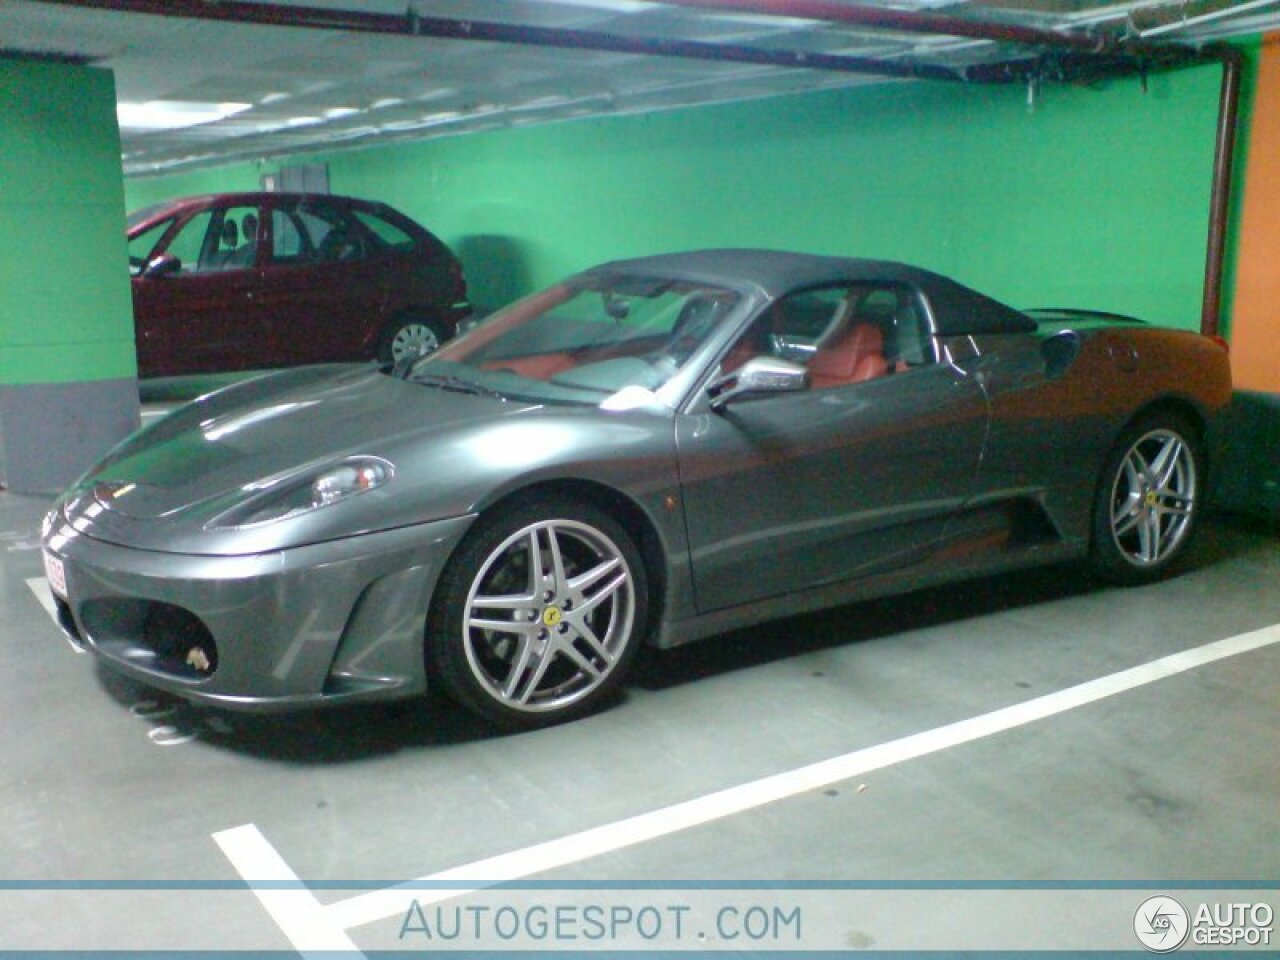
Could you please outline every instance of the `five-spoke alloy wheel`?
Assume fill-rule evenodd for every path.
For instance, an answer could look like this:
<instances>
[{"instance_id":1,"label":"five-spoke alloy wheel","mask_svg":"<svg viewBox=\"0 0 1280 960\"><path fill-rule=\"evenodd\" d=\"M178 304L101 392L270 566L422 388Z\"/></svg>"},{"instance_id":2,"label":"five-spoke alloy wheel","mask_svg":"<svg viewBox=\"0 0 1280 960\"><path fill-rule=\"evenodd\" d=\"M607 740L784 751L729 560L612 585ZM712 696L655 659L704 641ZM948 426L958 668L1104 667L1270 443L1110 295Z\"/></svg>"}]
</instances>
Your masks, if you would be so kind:
<instances>
[{"instance_id":1,"label":"five-spoke alloy wheel","mask_svg":"<svg viewBox=\"0 0 1280 960\"><path fill-rule=\"evenodd\" d=\"M486 717L509 727L531 727L588 712L609 695L625 676L643 631L647 596L643 564L630 537L612 517L591 505L540 498L482 519L444 572L427 639L429 662L452 697Z\"/></svg>"},{"instance_id":2,"label":"five-spoke alloy wheel","mask_svg":"<svg viewBox=\"0 0 1280 960\"><path fill-rule=\"evenodd\" d=\"M1197 432L1175 415L1144 417L1126 430L1114 447L1100 480L1095 509L1092 553L1095 568L1107 578L1125 583L1146 582L1160 577L1188 543L1201 508L1201 457Z\"/></svg>"}]
</instances>

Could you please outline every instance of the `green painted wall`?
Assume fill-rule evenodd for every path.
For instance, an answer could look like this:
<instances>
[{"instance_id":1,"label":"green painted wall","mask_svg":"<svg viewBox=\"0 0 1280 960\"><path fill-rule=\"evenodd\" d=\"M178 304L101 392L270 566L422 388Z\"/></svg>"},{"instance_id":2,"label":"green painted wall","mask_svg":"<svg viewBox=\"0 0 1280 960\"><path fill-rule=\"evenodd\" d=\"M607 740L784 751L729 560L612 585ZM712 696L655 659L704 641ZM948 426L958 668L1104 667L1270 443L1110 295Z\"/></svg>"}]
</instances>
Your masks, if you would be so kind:
<instances>
[{"instance_id":1,"label":"green painted wall","mask_svg":"<svg viewBox=\"0 0 1280 960\"><path fill-rule=\"evenodd\" d=\"M263 165L242 164L233 166L214 168L160 177L129 179L124 183L128 210L133 211L152 204L178 197L193 196L211 193L238 191L256 191L260 189L260 168L269 169Z\"/></svg>"},{"instance_id":2,"label":"green painted wall","mask_svg":"<svg viewBox=\"0 0 1280 960\"><path fill-rule=\"evenodd\" d=\"M110 72L74 66L0 58L0 292L0 385L93 381L133 377L136 370L132 315L124 235L124 204L113 78Z\"/></svg>"},{"instance_id":3,"label":"green painted wall","mask_svg":"<svg viewBox=\"0 0 1280 960\"><path fill-rule=\"evenodd\" d=\"M637 116L595 119L300 157L296 162L328 162L332 190L386 200L435 230L463 256L475 300L492 305L599 260L707 245L763 246L906 260L941 271L1019 306L1072 305L1134 313L1159 322L1198 329L1220 70L1211 67L1152 77L1147 93L1135 79L1087 89L1048 87L1031 111L1024 90L917 84L895 84ZM243 165L196 176L132 180L127 186L131 206L197 190L253 188L261 166Z\"/></svg>"}]
</instances>

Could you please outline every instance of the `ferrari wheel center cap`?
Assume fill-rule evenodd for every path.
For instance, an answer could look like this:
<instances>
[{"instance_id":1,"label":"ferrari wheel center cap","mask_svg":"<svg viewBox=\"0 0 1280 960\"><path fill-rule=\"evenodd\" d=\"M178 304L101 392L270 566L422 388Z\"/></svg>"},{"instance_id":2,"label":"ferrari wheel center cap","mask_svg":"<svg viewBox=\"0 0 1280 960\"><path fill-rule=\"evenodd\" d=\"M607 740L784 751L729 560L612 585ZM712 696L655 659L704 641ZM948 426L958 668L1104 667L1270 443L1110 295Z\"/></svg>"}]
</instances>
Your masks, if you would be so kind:
<instances>
[{"instance_id":1,"label":"ferrari wheel center cap","mask_svg":"<svg viewBox=\"0 0 1280 960\"><path fill-rule=\"evenodd\" d=\"M549 605L544 610L542 616L542 621L546 627L553 627L559 624L562 619L562 612L560 608L554 605Z\"/></svg>"},{"instance_id":2,"label":"ferrari wheel center cap","mask_svg":"<svg viewBox=\"0 0 1280 960\"><path fill-rule=\"evenodd\" d=\"M1145 504L1148 508L1152 508L1156 506L1158 502L1158 495L1156 490L1148 490L1145 495L1144 500Z\"/></svg>"}]
</instances>

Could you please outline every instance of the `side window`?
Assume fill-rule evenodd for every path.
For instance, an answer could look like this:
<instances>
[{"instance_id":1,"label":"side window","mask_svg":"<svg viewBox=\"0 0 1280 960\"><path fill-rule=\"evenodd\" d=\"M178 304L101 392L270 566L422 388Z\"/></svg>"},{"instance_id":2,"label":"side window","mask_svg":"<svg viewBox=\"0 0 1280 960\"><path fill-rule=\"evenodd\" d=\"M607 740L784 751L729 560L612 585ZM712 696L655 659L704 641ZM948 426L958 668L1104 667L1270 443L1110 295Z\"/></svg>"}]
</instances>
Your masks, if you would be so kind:
<instances>
[{"instance_id":1,"label":"side window","mask_svg":"<svg viewBox=\"0 0 1280 960\"><path fill-rule=\"evenodd\" d=\"M157 243L173 223L172 218L165 220L141 233L128 241L128 253L131 276L138 276L142 271L151 257Z\"/></svg>"},{"instance_id":2,"label":"side window","mask_svg":"<svg viewBox=\"0 0 1280 960\"><path fill-rule=\"evenodd\" d=\"M207 244L216 245L210 231L213 219L213 211L206 210L193 215L181 228L169 244L166 252L180 260L182 274L190 274L198 272L203 258L202 254Z\"/></svg>"},{"instance_id":3,"label":"side window","mask_svg":"<svg viewBox=\"0 0 1280 960\"><path fill-rule=\"evenodd\" d=\"M870 288L863 292L854 305L854 322L869 324L880 330L885 358L890 372L901 372L933 361L931 344L919 295L911 288L895 285Z\"/></svg>"},{"instance_id":4,"label":"side window","mask_svg":"<svg viewBox=\"0 0 1280 960\"><path fill-rule=\"evenodd\" d=\"M827 389L879 378L933 361L923 315L916 292L900 285L861 284L804 291L784 298L766 309L722 361L722 372L731 372L752 357L764 355L778 357L808 367L811 389Z\"/></svg>"},{"instance_id":5,"label":"side window","mask_svg":"<svg viewBox=\"0 0 1280 960\"><path fill-rule=\"evenodd\" d=\"M276 213L273 220L274 234L272 255L274 259L287 262L329 262L358 260L366 256L366 236L358 223L353 222L341 211L324 204L309 202Z\"/></svg>"},{"instance_id":6,"label":"side window","mask_svg":"<svg viewBox=\"0 0 1280 960\"><path fill-rule=\"evenodd\" d=\"M222 270L245 269L253 266L256 261L259 218L257 206L236 206L215 211L215 217L217 242L210 257L207 258L207 268Z\"/></svg>"},{"instance_id":7,"label":"side window","mask_svg":"<svg viewBox=\"0 0 1280 960\"><path fill-rule=\"evenodd\" d=\"M804 291L779 300L764 310L721 361L722 373L730 373L749 360L759 356L771 356L809 367L811 372L811 385L817 385L813 375L814 364L825 347L842 327L849 313L850 291L842 286Z\"/></svg>"},{"instance_id":8,"label":"side window","mask_svg":"<svg viewBox=\"0 0 1280 960\"><path fill-rule=\"evenodd\" d=\"M821 343L833 333L847 313L849 294L844 288L825 288L797 293L776 303L768 317L772 353L797 363L808 364L817 351Z\"/></svg>"},{"instance_id":9,"label":"side window","mask_svg":"<svg viewBox=\"0 0 1280 960\"><path fill-rule=\"evenodd\" d=\"M181 260L183 274L198 274L248 268L253 265L256 255L258 212L254 206L237 206L203 211L190 218L182 227L169 245L167 252Z\"/></svg>"},{"instance_id":10,"label":"side window","mask_svg":"<svg viewBox=\"0 0 1280 960\"><path fill-rule=\"evenodd\" d=\"M416 244L412 236L393 223L375 214L357 209L352 211L355 218L379 241L386 247L401 252L408 252L413 250Z\"/></svg>"},{"instance_id":11,"label":"side window","mask_svg":"<svg viewBox=\"0 0 1280 960\"><path fill-rule=\"evenodd\" d=\"M304 241L304 227L294 212L277 209L272 213L272 259L278 262L296 262L308 260L310 255Z\"/></svg>"}]
</instances>

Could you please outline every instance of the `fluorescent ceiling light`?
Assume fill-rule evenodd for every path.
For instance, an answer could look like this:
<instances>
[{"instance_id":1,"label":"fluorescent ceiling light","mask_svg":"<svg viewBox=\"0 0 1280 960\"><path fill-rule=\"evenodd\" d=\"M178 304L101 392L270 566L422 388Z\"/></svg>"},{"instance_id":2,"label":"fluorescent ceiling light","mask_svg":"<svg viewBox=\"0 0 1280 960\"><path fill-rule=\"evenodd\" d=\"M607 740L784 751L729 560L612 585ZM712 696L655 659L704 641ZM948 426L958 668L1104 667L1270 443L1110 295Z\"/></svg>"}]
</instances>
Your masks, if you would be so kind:
<instances>
[{"instance_id":1,"label":"fluorescent ceiling light","mask_svg":"<svg viewBox=\"0 0 1280 960\"><path fill-rule=\"evenodd\" d=\"M207 103L157 100L143 103L117 103L118 122L121 129L139 131L180 129L218 121L250 109L251 103Z\"/></svg>"}]
</instances>

